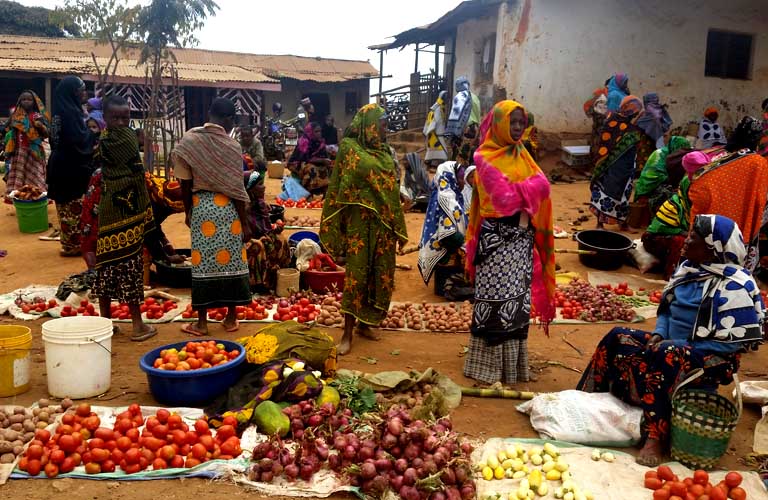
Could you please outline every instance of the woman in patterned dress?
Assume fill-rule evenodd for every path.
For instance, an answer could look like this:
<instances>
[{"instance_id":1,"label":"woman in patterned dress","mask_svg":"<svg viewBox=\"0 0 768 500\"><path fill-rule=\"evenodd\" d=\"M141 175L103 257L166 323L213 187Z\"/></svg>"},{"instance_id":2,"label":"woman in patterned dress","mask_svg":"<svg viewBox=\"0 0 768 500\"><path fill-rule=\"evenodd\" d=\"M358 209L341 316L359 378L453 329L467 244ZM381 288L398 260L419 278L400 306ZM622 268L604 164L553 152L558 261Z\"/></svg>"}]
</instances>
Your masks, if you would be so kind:
<instances>
[{"instance_id":1,"label":"woman in patterned dress","mask_svg":"<svg viewBox=\"0 0 768 500\"><path fill-rule=\"evenodd\" d=\"M231 332L238 330L236 306L248 304L251 299L246 249L243 244L251 239L251 231L247 213L247 205L250 201L243 182L241 145L228 135L233 128L236 111L234 103L224 97L213 100L209 113L211 122L188 131L174 150L175 175L181 182L184 203L192 238L192 307L198 314L198 323L185 325L181 330L193 336L208 335L207 309L227 307L228 311L222 323L226 331Z\"/></svg>"},{"instance_id":2,"label":"woman in patterned dress","mask_svg":"<svg viewBox=\"0 0 768 500\"><path fill-rule=\"evenodd\" d=\"M48 135L50 117L39 97L32 90L25 90L20 95L14 111L10 119L9 130L4 139L5 147L6 162L10 168L6 184L6 195L13 191L20 189L25 185L30 185L46 191L45 173L46 169L46 160L42 142Z\"/></svg>"},{"instance_id":3,"label":"woman in patterned dress","mask_svg":"<svg viewBox=\"0 0 768 500\"><path fill-rule=\"evenodd\" d=\"M466 238L466 271L475 283L475 297L469 349L464 366L464 375L483 383L512 384L529 381L527 339L532 307L546 328L554 315L555 270L552 207L549 181L524 146L522 139L527 123L526 111L519 103L509 100L498 102L483 121L480 131L483 141L474 156L476 167L476 181Z\"/></svg>"},{"instance_id":4,"label":"woman in patterned dress","mask_svg":"<svg viewBox=\"0 0 768 500\"><path fill-rule=\"evenodd\" d=\"M649 466L657 466L669 442L671 406L670 398L676 386L698 369L703 369L703 376L696 382L705 386L730 385L739 366L740 353L761 343L763 339L764 306L759 289L748 270L743 267L747 253L739 228L731 219L717 215L699 215L694 220L683 250L686 259L678 268L663 293L663 299L659 307L655 329L652 333L621 327L614 328L600 342L577 388L589 392L610 392L624 401L643 408L642 433L646 443L637 458L638 463Z\"/></svg>"},{"instance_id":5,"label":"woman in patterned dress","mask_svg":"<svg viewBox=\"0 0 768 500\"><path fill-rule=\"evenodd\" d=\"M359 335L376 340L369 327L378 325L387 315L394 286L395 264L397 244L402 248L407 241L406 225L400 201L399 186L391 150L384 140L386 132L386 117L384 109L375 104L368 104L360 109L347 130L339 146L323 210L320 233L322 243L335 260L346 259L346 272L341 311L345 314L344 333L338 349L340 355L348 354L351 349L353 330Z\"/></svg>"}]
</instances>

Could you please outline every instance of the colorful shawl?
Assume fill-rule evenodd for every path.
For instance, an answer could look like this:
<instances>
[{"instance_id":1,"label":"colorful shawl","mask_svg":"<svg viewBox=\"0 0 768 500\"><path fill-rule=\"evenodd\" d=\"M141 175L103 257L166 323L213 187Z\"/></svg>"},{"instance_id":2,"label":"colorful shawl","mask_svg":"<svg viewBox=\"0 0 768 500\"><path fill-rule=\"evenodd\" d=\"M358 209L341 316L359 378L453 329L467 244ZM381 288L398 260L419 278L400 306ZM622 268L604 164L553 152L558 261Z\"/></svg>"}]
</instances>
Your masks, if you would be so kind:
<instances>
[{"instance_id":1,"label":"colorful shawl","mask_svg":"<svg viewBox=\"0 0 768 500\"><path fill-rule=\"evenodd\" d=\"M457 233L463 236L466 232L466 218L463 199L458 187L456 167L456 162L445 162L439 166L436 172L424 223L419 248L418 267L424 281L428 284L435 267L448 252L441 242Z\"/></svg>"},{"instance_id":2,"label":"colorful shawl","mask_svg":"<svg viewBox=\"0 0 768 500\"><path fill-rule=\"evenodd\" d=\"M765 310L760 291L750 273L744 267L747 252L740 230L734 221L719 215L699 215L694 218L693 230L704 239L709 248L713 250L716 260L710 263L694 264L687 260L682 263L663 292L663 299L659 307L659 314L669 313L675 287L694 281L704 281L702 301L689 341L708 340L726 343L740 343L757 344L763 341L762 325L765 318Z\"/></svg>"},{"instance_id":3,"label":"colorful shawl","mask_svg":"<svg viewBox=\"0 0 768 500\"><path fill-rule=\"evenodd\" d=\"M670 128L673 122L667 111L666 106L660 104L659 97L656 93L649 93L643 96L644 109L636 124L655 142L665 134Z\"/></svg>"},{"instance_id":4,"label":"colorful shawl","mask_svg":"<svg viewBox=\"0 0 768 500\"><path fill-rule=\"evenodd\" d=\"M669 174L666 164L667 157L671 154L683 148L690 148L690 143L684 137L676 136L672 136L667 146L658 149L650 156L643 169L640 177L635 185L635 199L651 195L655 190L669 179Z\"/></svg>"},{"instance_id":5,"label":"colorful shawl","mask_svg":"<svg viewBox=\"0 0 768 500\"><path fill-rule=\"evenodd\" d=\"M594 160L595 167L592 175L591 190L596 188L596 183L611 166L632 148L638 145L644 133L635 125L637 115L642 108L642 102L634 96L627 96L618 112L609 113L599 135L599 143L596 151L597 156Z\"/></svg>"},{"instance_id":6,"label":"colorful shawl","mask_svg":"<svg viewBox=\"0 0 768 500\"><path fill-rule=\"evenodd\" d=\"M470 91L470 84L467 78L462 76L458 78L455 83L455 87L456 93L453 99L451 110L448 116L446 127L446 135L458 138L462 137L467 126L468 126L473 106L473 102L472 95Z\"/></svg>"},{"instance_id":7,"label":"colorful shawl","mask_svg":"<svg viewBox=\"0 0 768 500\"><path fill-rule=\"evenodd\" d=\"M691 183L691 177L684 177L681 181L677 192L661 205L647 229L647 233L669 236L681 235L687 233L690 216L691 203L688 197L688 193Z\"/></svg>"},{"instance_id":8,"label":"colorful shawl","mask_svg":"<svg viewBox=\"0 0 768 500\"><path fill-rule=\"evenodd\" d=\"M145 235L155 229L153 214L145 182L143 164L140 156L138 143L134 131L127 127L104 130L101 137L97 151L97 160L101 165L103 186L98 211L98 221L99 227L96 253L97 267L119 262L135 255L142 250Z\"/></svg>"},{"instance_id":9,"label":"colorful shawl","mask_svg":"<svg viewBox=\"0 0 768 500\"><path fill-rule=\"evenodd\" d=\"M554 315L555 265L552 203L550 196L550 185L544 174L523 145L522 140L513 141L510 130L510 115L518 108L525 112L523 106L511 99L496 104L491 112L484 119L480 130L483 141L474 156L476 167L476 181L466 238L466 270L473 281L475 272L475 260L482 224L485 219L508 217L523 211L529 215L535 233L534 244L534 267L532 287L532 302L546 329Z\"/></svg>"},{"instance_id":10,"label":"colorful shawl","mask_svg":"<svg viewBox=\"0 0 768 500\"><path fill-rule=\"evenodd\" d=\"M381 140L379 133L380 121L385 114L384 108L376 104L367 104L360 109L345 132L344 137L340 143L323 208L320 237L324 245L332 255L345 255L348 249L344 245L346 228L342 227L344 210L347 206L358 205L372 212L382 225L394 233L402 246L408 241L405 220L400 201L400 195L395 166L389 146Z\"/></svg>"},{"instance_id":11,"label":"colorful shawl","mask_svg":"<svg viewBox=\"0 0 768 500\"><path fill-rule=\"evenodd\" d=\"M304 131L289 159L287 167L297 178L302 179L302 167L306 164L318 159L328 158L328 155L324 139L318 140L314 137L313 129L319 125L314 122L310 122L304 127ZM308 184L304 185L309 189Z\"/></svg>"},{"instance_id":12,"label":"colorful shawl","mask_svg":"<svg viewBox=\"0 0 768 500\"><path fill-rule=\"evenodd\" d=\"M20 102L20 98L9 121L8 127L8 131L5 137L5 152L8 157L15 152L19 146L21 142L26 142L32 156L37 159L45 159L45 153L42 146L44 135L48 133L48 128L50 125L50 116L40 98L32 90L26 90L21 93L27 93L31 94L35 102L35 110L31 115L24 110ZM40 126L34 126L37 121Z\"/></svg>"},{"instance_id":13,"label":"colorful shawl","mask_svg":"<svg viewBox=\"0 0 768 500\"><path fill-rule=\"evenodd\" d=\"M207 191L223 194L234 200L248 202L249 198L243 185L242 178L243 173L241 147L239 143L228 135L222 127L212 124L207 124L202 127L197 127L187 131L175 148L173 154L177 155L187 163L193 172L193 185L195 190Z\"/></svg>"},{"instance_id":14,"label":"colorful shawl","mask_svg":"<svg viewBox=\"0 0 768 500\"><path fill-rule=\"evenodd\" d=\"M606 85L607 89L607 110L614 113L620 109L623 99L629 95L628 86L629 76L624 73L617 73L609 79Z\"/></svg>"},{"instance_id":15,"label":"colorful shawl","mask_svg":"<svg viewBox=\"0 0 768 500\"><path fill-rule=\"evenodd\" d=\"M594 90L590 98L585 101L583 105L583 112L590 118L594 113L605 114L606 109L598 109L598 104L601 103L603 104L607 102L607 87L601 87Z\"/></svg>"},{"instance_id":16,"label":"colorful shawl","mask_svg":"<svg viewBox=\"0 0 768 500\"><path fill-rule=\"evenodd\" d=\"M430 109L425 122L423 133L426 138L427 144L427 151L425 157L425 161L438 160L447 160L447 146L445 136L445 100L447 96L447 91L441 91L436 101Z\"/></svg>"}]
</instances>

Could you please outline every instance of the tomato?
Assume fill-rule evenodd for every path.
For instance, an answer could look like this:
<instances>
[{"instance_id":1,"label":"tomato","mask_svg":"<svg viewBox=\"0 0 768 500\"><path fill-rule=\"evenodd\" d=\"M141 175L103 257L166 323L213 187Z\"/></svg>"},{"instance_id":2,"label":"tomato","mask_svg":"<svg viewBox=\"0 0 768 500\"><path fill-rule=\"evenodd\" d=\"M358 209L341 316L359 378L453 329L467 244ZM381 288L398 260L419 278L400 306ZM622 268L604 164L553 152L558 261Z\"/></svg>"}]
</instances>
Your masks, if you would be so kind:
<instances>
[{"instance_id":1,"label":"tomato","mask_svg":"<svg viewBox=\"0 0 768 500\"><path fill-rule=\"evenodd\" d=\"M206 447L200 443L196 443L198 444L193 445L191 449L191 453L194 458L201 461L205 459L207 454ZM189 457L186 461L189 462Z\"/></svg>"},{"instance_id":2,"label":"tomato","mask_svg":"<svg viewBox=\"0 0 768 500\"><path fill-rule=\"evenodd\" d=\"M141 456L141 452L136 448L131 448L125 452L125 460L128 465L134 465L138 464Z\"/></svg>"},{"instance_id":3,"label":"tomato","mask_svg":"<svg viewBox=\"0 0 768 500\"><path fill-rule=\"evenodd\" d=\"M236 433L235 428L231 425L223 425L217 429L216 438L222 442L235 435Z\"/></svg>"},{"instance_id":4,"label":"tomato","mask_svg":"<svg viewBox=\"0 0 768 500\"><path fill-rule=\"evenodd\" d=\"M103 427L100 427L94 430L93 436L96 438L101 439L106 442L106 441L110 441L114 440L114 431L111 429Z\"/></svg>"},{"instance_id":5,"label":"tomato","mask_svg":"<svg viewBox=\"0 0 768 500\"><path fill-rule=\"evenodd\" d=\"M668 500L670 497L670 492L668 489L660 488L662 489L657 489L653 494L653 500Z\"/></svg>"},{"instance_id":6,"label":"tomato","mask_svg":"<svg viewBox=\"0 0 768 500\"><path fill-rule=\"evenodd\" d=\"M184 460L183 456L179 455L175 455L169 464L170 468L180 468L184 467Z\"/></svg>"},{"instance_id":7,"label":"tomato","mask_svg":"<svg viewBox=\"0 0 768 500\"><path fill-rule=\"evenodd\" d=\"M237 427L237 421L235 417L233 416L227 416L223 418L222 423L224 425L230 425L234 427Z\"/></svg>"},{"instance_id":8,"label":"tomato","mask_svg":"<svg viewBox=\"0 0 768 500\"><path fill-rule=\"evenodd\" d=\"M64 452L60 449L55 449L50 453L50 457L49 459L53 464L57 464L57 465L62 463L66 457Z\"/></svg>"},{"instance_id":9,"label":"tomato","mask_svg":"<svg viewBox=\"0 0 768 500\"><path fill-rule=\"evenodd\" d=\"M101 470L101 472L106 473L110 473L115 472L116 468L115 461L108 459L100 464Z\"/></svg>"},{"instance_id":10,"label":"tomato","mask_svg":"<svg viewBox=\"0 0 768 500\"><path fill-rule=\"evenodd\" d=\"M199 436L200 435L210 434L210 429L208 424L205 420L199 419L195 422L194 426L195 430Z\"/></svg>"},{"instance_id":11,"label":"tomato","mask_svg":"<svg viewBox=\"0 0 768 500\"><path fill-rule=\"evenodd\" d=\"M133 443L138 442L139 436L139 432L137 428L133 427L132 427L125 432L125 436L129 438Z\"/></svg>"},{"instance_id":12,"label":"tomato","mask_svg":"<svg viewBox=\"0 0 768 500\"><path fill-rule=\"evenodd\" d=\"M101 463L107 460L111 457L111 453L107 450L102 448L95 448L91 450L91 457L92 461L97 463Z\"/></svg>"},{"instance_id":13,"label":"tomato","mask_svg":"<svg viewBox=\"0 0 768 500\"><path fill-rule=\"evenodd\" d=\"M665 465L661 465L657 470L658 478L664 481L670 481L674 480L675 476L670 467Z\"/></svg>"},{"instance_id":14,"label":"tomato","mask_svg":"<svg viewBox=\"0 0 768 500\"><path fill-rule=\"evenodd\" d=\"M199 459L193 458L187 458L184 465L187 468L191 468L201 464L202 463Z\"/></svg>"},{"instance_id":15,"label":"tomato","mask_svg":"<svg viewBox=\"0 0 768 500\"><path fill-rule=\"evenodd\" d=\"M215 442L213 438L210 434L206 434L199 437L199 444L203 445L207 451L213 451L215 444Z\"/></svg>"},{"instance_id":16,"label":"tomato","mask_svg":"<svg viewBox=\"0 0 768 500\"><path fill-rule=\"evenodd\" d=\"M644 483L644 487L648 489L655 490L662 488L663 484L661 480L657 478L652 478L646 477Z\"/></svg>"},{"instance_id":17,"label":"tomato","mask_svg":"<svg viewBox=\"0 0 768 500\"><path fill-rule=\"evenodd\" d=\"M27 450L25 456L30 460L39 460L42 456L44 451L42 446L38 445L30 445Z\"/></svg>"},{"instance_id":18,"label":"tomato","mask_svg":"<svg viewBox=\"0 0 768 500\"><path fill-rule=\"evenodd\" d=\"M72 435L62 435L58 441L59 446L64 452L68 453L72 453L77 449L78 445L75 439Z\"/></svg>"},{"instance_id":19,"label":"tomato","mask_svg":"<svg viewBox=\"0 0 768 500\"><path fill-rule=\"evenodd\" d=\"M693 477L693 482L699 485L706 486L709 482L709 476L707 472L703 470L695 470Z\"/></svg>"},{"instance_id":20,"label":"tomato","mask_svg":"<svg viewBox=\"0 0 768 500\"><path fill-rule=\"evenodd\" d=\"M678 496L671 496L670 495L669 500L684 500L684 499Z\"/></svg>"},{"instance_id":21,"label":"tomato","mask_svg":"<svg viewBox=\"0 0 768 500\"><path fill-rule=\"evenodd\" d=\"M133 474L138 473L141 469L139 464L138 463L136 464L126 464L124 468L122 463L121 465L121 469L127 474Z\"/></svg>"},{"instance_id":22,"label":"tomato","mask_svg":"<svg viewBox=\"0 0 768 500\"><path fill-rule=\"evenodd\" d=\"M725 477L725 484L730 488L734 488L740 485L743 479L741 475L737 472L729 472Z\"/></svg>"},{"instance_id":23,"label":"tomato","mask_svg":"<svg viewBox=\"0 0 768 500\"><path fill-rule=\"evenodd\" d=\"M682 498L685 498L687 492L687 488L685 483L676 481L671 483L670 491L673 496L678 496Z\"/></svg>"},{"instance_id":24,"label":"tomato","mask_svg":"<svg viewBox=\"0 0 768 500\"><path fill-rule=\"evenodd\" d=\"M50 463L46 464L44 469L46 476L50 478L54 478L58 476L59 472L59 470L58 466L53 463L48 462Z\"/></svg>"},{"instance_id":25,"label":"tomato","mask_svg":"<svg viewBox=\"0 0 768 500\"><path fill-rule=\"evenodd\" d=\"M688 488L688 493L691 494L697 499L701 496L705 494L705 489L703 485L699 484L694 484Z\"/></svg>"},{"instance_id":26,"label":"tomato","mask_svg":"<svg viewBox=\"0 0 768 500\"><path fill-rule=\"evenodd\" d=\"M709 495L710 500L725 500L727 499L727 495L724 489L723 489L719 487L714 487L711 491Z\"/></svg>"},{"instance_id":27,"label":"tomato","mask_svg":"<svg viewBox=\"0 0 768 500\"><path fill-rule=\"evenodd\" d=\"M729 497L733 500L746 500L747 496L746 491L740 487L736 487L730 490Z\"/></svg>"},{"instance_id":28,"label":"tomato","mask_svg":"<svg viewBox=\"0 0 768 500\"><path fill-rule=\"evenodd\" d=\"M167 462L161 458L157 458L152 462L152 466L153 470L160 470L167 469L168 467Z\"/></svg>"}]
</instances>

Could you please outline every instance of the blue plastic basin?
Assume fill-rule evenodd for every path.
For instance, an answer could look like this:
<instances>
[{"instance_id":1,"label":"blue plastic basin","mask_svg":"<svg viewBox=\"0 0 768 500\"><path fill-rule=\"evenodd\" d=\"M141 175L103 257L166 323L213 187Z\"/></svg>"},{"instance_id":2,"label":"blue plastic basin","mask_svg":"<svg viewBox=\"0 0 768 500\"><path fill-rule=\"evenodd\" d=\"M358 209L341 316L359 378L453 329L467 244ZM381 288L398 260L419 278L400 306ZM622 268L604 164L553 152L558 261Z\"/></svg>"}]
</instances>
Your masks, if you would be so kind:
<instances>
[{"instance_id":1,"label":"blue plastic basin","mask_svg":"<svg viewBox=\"0 0 768 500\"><path fill-rule=\"evenodd\" d=\"M319 244L320 244L320 239L318 234L312 231L298 231L289 237L289 244L293 244L295 247L302 239L309 239Z\"/></svg>"},{"instance_id":2,"label":"blue plastic basin","mask_svg":"<svg viewBox=\"0 0 768 500\"><path fill-rule=\"evenodd\" d=\"M154 362L162 350L175 348L179 350L185 346L188 342L181 342L170 344L151 350L140 359L140 368L146 373L151 394L160 403L171 406L196 406L211 402L215 398L226 391L241 378L241 366L245 359L245 350L243 346L233 341L211 339L226 346L227 352L237 348L241 353L235 358L223 365L210 368L187 371L174 371L160 370L153 367Z\"/></svg>"}]
</instances>

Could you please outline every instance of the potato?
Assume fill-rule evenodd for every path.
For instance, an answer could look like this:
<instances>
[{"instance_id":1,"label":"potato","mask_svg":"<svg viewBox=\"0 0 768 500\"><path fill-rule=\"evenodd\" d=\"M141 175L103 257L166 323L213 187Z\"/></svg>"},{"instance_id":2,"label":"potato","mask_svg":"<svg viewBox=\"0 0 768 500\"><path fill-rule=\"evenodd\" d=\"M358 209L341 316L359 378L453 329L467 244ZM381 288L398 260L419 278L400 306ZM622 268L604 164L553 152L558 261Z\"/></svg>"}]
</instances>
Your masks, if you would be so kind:
<instances>
[{"instance_id":1,"label":"potato","mask_svg":"<svg viewBox=\"0 0 768 500\"><path fill-rule=\"evenodd\" d=\"M4 440L5 441L0 441L0 454L9 453L13 451L13 446L12 442Z\"/></svg>"},{"instance_id":2,"label":"potato","mask_svg":"<svg viewBox=\"0 0 768 500\"><path fill-rule=\"evenodd\" d=\"M23 440L24 442L28 442L34 439L35 433L36 432L26 432L23 436Z\"/></svg>"},{"instance_id":3,"label":"potato","mask_svg":"<svg viewBox=\"0 0 768 500\"><path fill-rule=\"evenodd\" d=\"M73 402L71 399L67 398L66 398L61 401L61 408L64 410L66 410L72 406L73 406Z\"/></svg>"},{"instance_id":4,"label":"potato","mask_svg":"<svg viewBox=\"0 0 768 500\"><path fill-rule=\"evenodd\" d=\"M14 414L17 415L25 415L26 411L27 410L23 407L18 406L14 408Z\"/></svg>"},{"instance_id":5,"label":"potato","mask_svg":"<svg viewBox=\"0 0 768 500\"><path fill-rule=\"evenodd\" d=\"M25 443L20 439L18 439L12 442L12 443L14 447L19 446L23 446Z\"/></svg>"},{"instance_id":6,"label":"potato","mask_svg":"<svg viewBox=\"0 0 768 500\"><path fill-rule=\"evenodd\" d=\"M7 417L6 413L5 412L0 410L0 423L4 421Z\"/></svg>"},{"instance_id":7,"label":"potato","mask_svg":"<svg viewBox=\"0 0 768 500\"><path fill-rule=\"evenodd\" d=\"M49 400L45 398L41 398L38 402L39 407L48 407L50 404Z\"/></svg>"},{"instance_id":8,"label":"potato","mask_svg":"<svg viewBox=\"0 0 768 500\"><path fill-rule=\"evenodd\" d=\"M38 421L36 425L36 429L45 429L49 424L48 422L40 421Z\"/></svg>"},{"instance_id":9,"label":"potato","mask_svg":"<svg viewBox=\"0 0 768 500\"><path fill-rule=\"evenodd\" d=\"M13 449L13 454L17 456L21 455L23 453L24 449L23 445L15 445Z\"/></svg>"},{"instance_id":10,"label":"potato","mask_svg":"<svg viewBox=\"0 0 768 500\"><path fill-rule=\"evenodd\" d=\"M18 432L12 429L5 429L4 434L5 440L12 442L18 440L16 439L20 439L22 435Z\"/></svg>"},{"instance_id":11,"label":"potato","mask_svg":"<svg viewBox=\"0 0 768 500\"><path fill-rule=\"evenodd\" d=\"M22 432L23 430L23 424L21 423L13 423L15 424L11 424L10 429L18 432Z\"/></svg>"},{"instance_id":12,"label":"potato","mask_svg":"<svg viewBox=\"0 0 768 500\"><path fill-rule=\"evenodd\" d=\"M25 418L23 414L13 414L9 419L11 425L16 424L21 424L24 422Z\"/></svg>"},{"instance_id":13,"label":"potato","mask_svg":"<svg viewBox=\"0 0 768 500\"><path fill-rule=\"evenodd\" d=\"M36 425L35 424L32 420L29 419L24 421L23 426L24 431L28 432L32 432L36 429Z\"/></svg>"},{"instance_id":14,"label":"potato","mask_svg":"<svg viewBox=\"0 0 768 500\"><path fill-rule=\"evenodd\" d=\"M0 455L0 464L10 464L14 462L16 458L16 455L15 455L11 452Z\"/></svg>"},{"instance_id":15,"label":"potato","mask_svg":"<svg viewBox=\"0 0 768 500\"><path fill-rule=\"evenodd\" d=\"M38 416L38 420L40 421L49 422L50 420L50 414L46 411L41 411L39 415Z\"/></svg>"}]
</instances>

